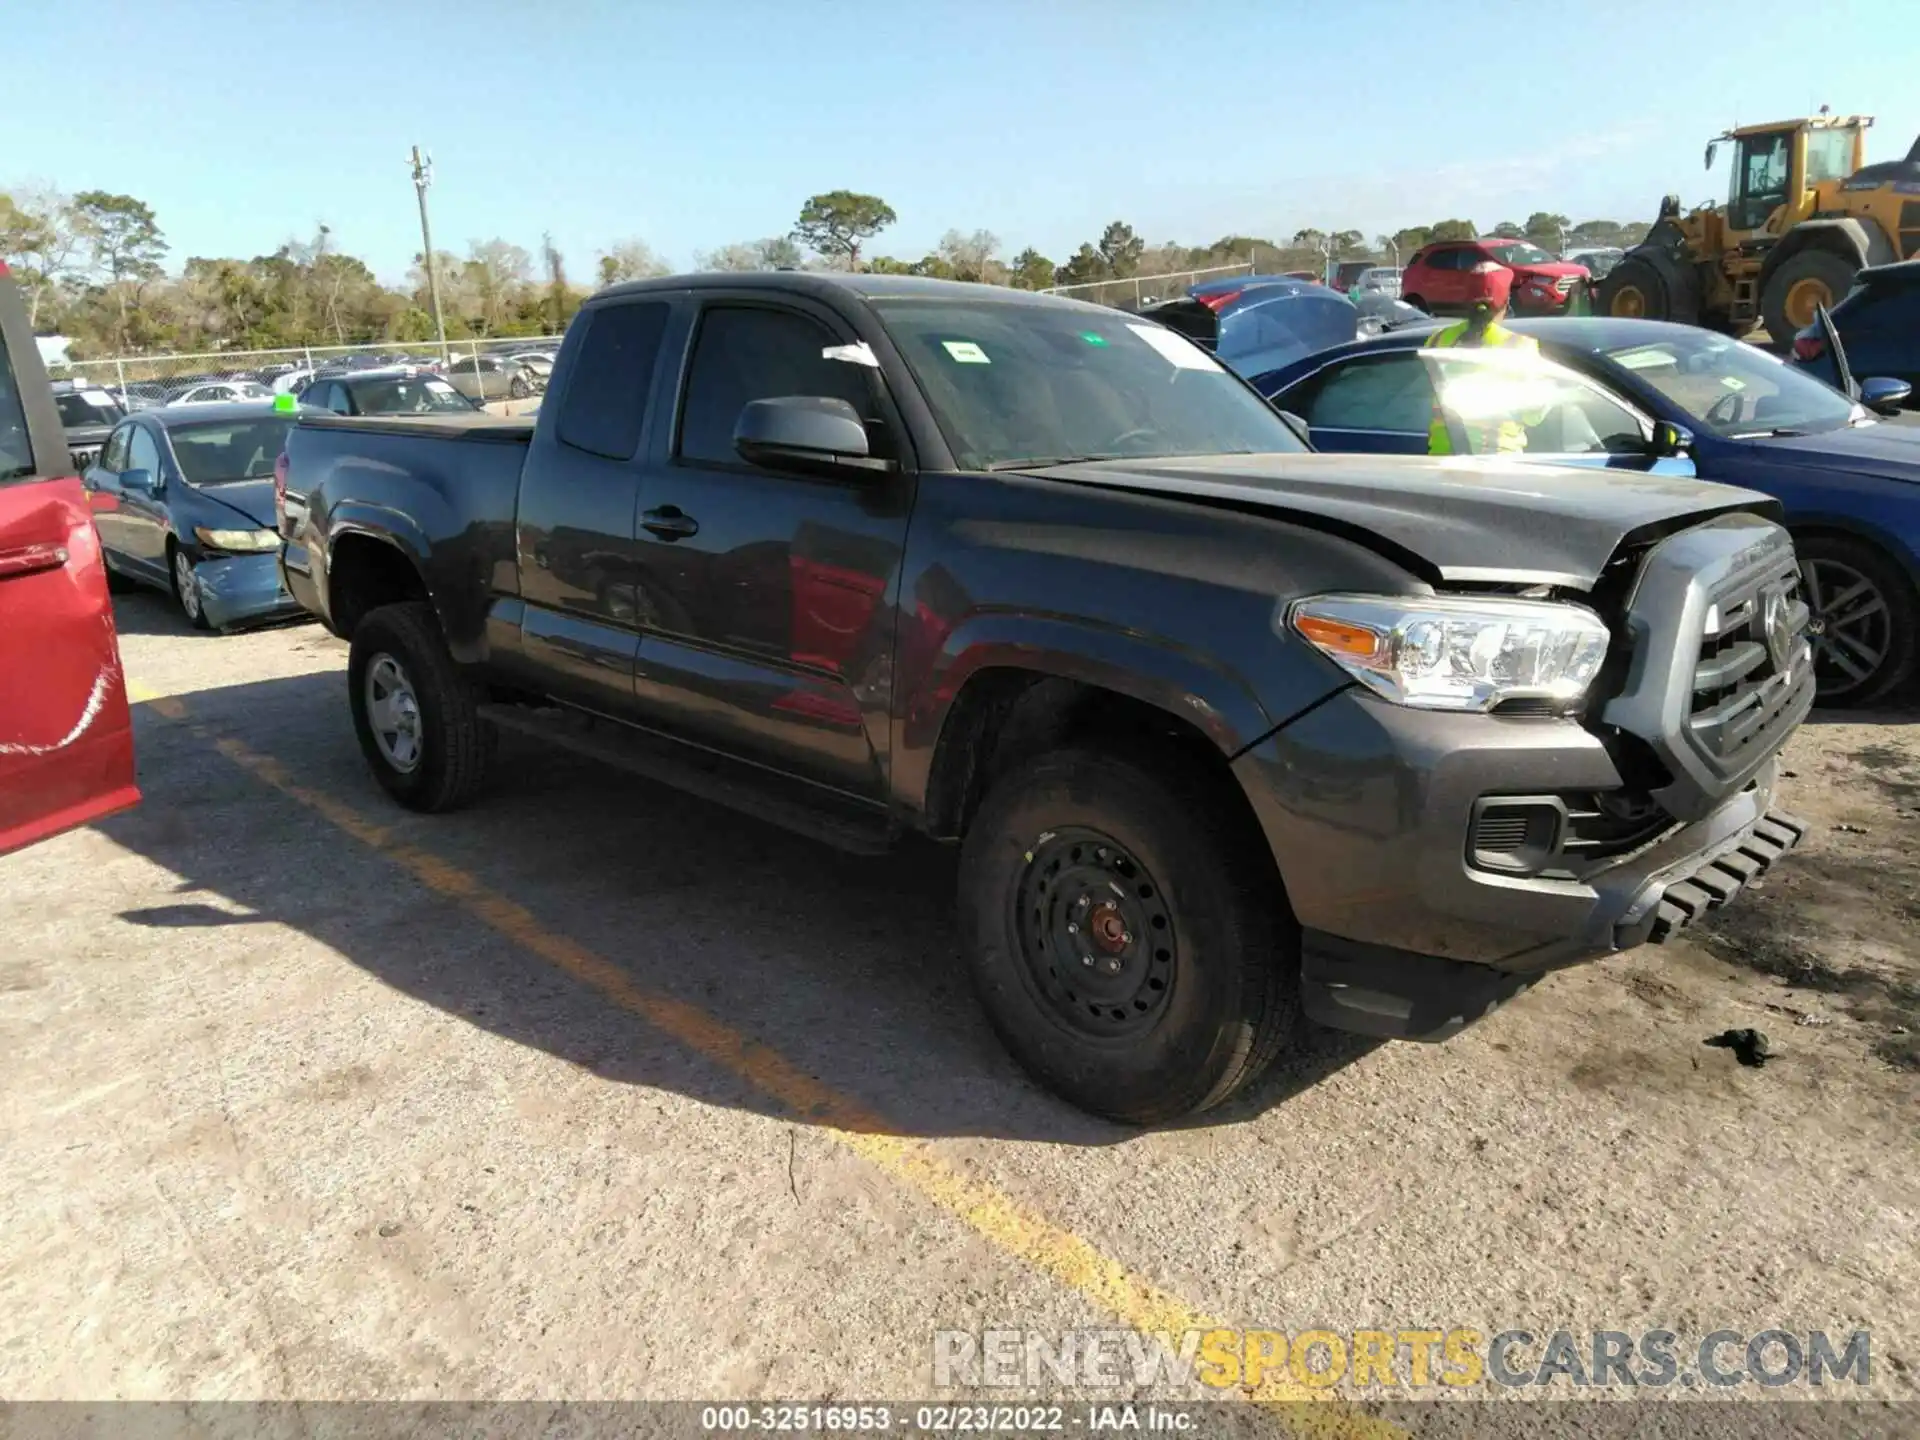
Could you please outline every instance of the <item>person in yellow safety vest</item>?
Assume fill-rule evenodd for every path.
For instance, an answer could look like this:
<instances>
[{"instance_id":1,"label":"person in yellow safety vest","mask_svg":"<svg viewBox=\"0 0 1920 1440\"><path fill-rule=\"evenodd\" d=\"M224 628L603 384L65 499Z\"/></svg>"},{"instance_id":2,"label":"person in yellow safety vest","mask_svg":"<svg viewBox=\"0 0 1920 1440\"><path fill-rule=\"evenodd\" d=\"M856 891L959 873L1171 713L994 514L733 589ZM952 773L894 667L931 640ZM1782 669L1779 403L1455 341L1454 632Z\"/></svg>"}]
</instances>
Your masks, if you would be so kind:
<instances>
[{"instance_id":1,"label":"person in yellow safety vest","mask_svg":"<svg viewBox=\"0 0 1920 1440\"><path fill-rule=\"evenodd\" d=\"M1540 349L1533 338L1508 330L1498 322L1507 316L1514 272L1485 261L1467 277L1471 297L1468 317L1432 334L1422 348L1505 348L1537 355ZM1527 433L1519 418L1471 422L1457 421L1474 453L1514 453L1526 449ZM1436 376L1435 397L1429 431L1429 454L1448 455L1455 453L1452 428L1440 400L1441 386Z\"/></svg>"}]
</instances>

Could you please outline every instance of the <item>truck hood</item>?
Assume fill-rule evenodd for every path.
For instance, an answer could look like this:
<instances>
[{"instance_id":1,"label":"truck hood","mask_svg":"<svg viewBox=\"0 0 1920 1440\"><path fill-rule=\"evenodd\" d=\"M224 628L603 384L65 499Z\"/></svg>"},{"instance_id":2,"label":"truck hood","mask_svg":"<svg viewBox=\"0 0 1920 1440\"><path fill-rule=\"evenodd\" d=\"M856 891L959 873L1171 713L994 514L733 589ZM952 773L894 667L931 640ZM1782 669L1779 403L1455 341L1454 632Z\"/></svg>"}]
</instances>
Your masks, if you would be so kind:
<instances>
[{"instance_id":1,"label":"truck hood","mask_svg":"<svg viewBox=\"0 0 1920 1440\"><path fill-rule=\"evenodd\" d=\"M1590 590L1623 541L1739 509L1777 515L1778 503L1756 492L1673 476L1460 458L1386 457L1355 454L1287 453L1079 463L1036 469L1029 473L1068 483L1160 496L1312 523L1383 551L1431 581L1543 584Z\"/></svg>"}]
</instances>

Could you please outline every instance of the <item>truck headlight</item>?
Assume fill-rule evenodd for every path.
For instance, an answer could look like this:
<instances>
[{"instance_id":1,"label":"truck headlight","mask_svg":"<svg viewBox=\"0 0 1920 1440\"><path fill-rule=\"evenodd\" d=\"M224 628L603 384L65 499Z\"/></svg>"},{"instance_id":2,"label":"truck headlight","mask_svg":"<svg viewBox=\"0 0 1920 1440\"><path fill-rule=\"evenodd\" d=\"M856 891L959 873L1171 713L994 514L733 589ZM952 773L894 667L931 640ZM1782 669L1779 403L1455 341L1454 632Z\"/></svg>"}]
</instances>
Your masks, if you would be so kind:
<instances>
[{"instance_id":1,"label":"truck headlight","mask_svg":"<svg viewBox=\"0 0 1920 1440\"><path fill-rule=\"evenodd\" d=\"M1532 698L1567 704L1581 698L1599 671L1607 653L1610 632L1594 612L1573 604L1496 597L1321 595L1294 602L1282 610L1289 628L1383 698L1410 707L1482 712L1510 699Z\"/></svg>"},{"instance_id":2,"label":"truck headlight","mask_svg":"<svg viewBox=\"0 0 1920 1440\"><path fill-rule=\"evenodd\" d=\"M247 553L277 550L280 544L280 538L276 531L269 529L215 529L196 527L194 533L201 545L210 550L233 553Z\"/></svg>"}]
</instances>

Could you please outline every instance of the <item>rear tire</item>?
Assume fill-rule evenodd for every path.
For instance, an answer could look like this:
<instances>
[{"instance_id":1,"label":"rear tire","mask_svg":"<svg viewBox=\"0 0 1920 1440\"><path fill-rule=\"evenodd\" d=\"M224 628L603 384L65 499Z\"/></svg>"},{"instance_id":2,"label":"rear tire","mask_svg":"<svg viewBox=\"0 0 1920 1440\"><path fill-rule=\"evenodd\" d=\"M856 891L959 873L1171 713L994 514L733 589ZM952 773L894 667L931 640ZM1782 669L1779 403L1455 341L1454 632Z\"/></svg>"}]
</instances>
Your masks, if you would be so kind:
<instances>
[{"instance_id":1,"label":"rear tire","mask_svg":"<svg viewBox=\"0 0 1920 1440\"><path fill-rule=\"evenodd\" d=\"M1405 303L1430 315L1432 313L1423 297L1416 294L1405 297Z\"/></svg>"},{"instance_id":2,"label":"rear tire","mask_svg":"<svg viewBox=\"0 0 1920 1440\"><path fill-rule=\"evenodd\" d=\"M1006 774L993 786L965 835L959 883L960 929L975 989L993 1027L1016 1060L1040 1083L1083 1109L1124 1122L1149 1125L1208 1108L1234 1093L1268 1066L1297 1022L1299 939L1258 833L1205 776L1162 754L1149 765L1101 751L1071 749L1046 754Z\"/></svg>"},{"instance_id":3,"label":"rear tire","mask_svg":"<svg viewBox=\"0 0 1920 1440\"><path fill-rule=\"evenodd\" d=\"M1824 304L1830 311L1851 288L1859 268L1831 250L1806 249L1786 259L1769 278L1761 299L1763 323L1773 344L1790 349L1797 332L1815 319L1813 305Z\"/></svg>"},{"instance_id":4,"label":"rear tire","mask_svg":"<svg viewBox=\"0 0 1920 1440\"><path fill-rule=\"evenodd\" d=\"M1842 708L1870 705L1896 690L1911 677L1915 665L1917 605L1914 588L1901 567L1875 544L1846 536L1818 533L1795 539L1803 576L1803 592L1822 628L1814 640L1817 704Z\"/></svg>"},{"instance_id":5,"label":"rear tire","mask_svg":"<svg viewBox=\"0 0 1920 1440\"><path fill-rule=\"evenodd\" d=\"M468 803L484 785L498 734L477 715L478 692L453 662L431 607L422 601L383 606L362 617L352 636L348 674L350 706L357 738L377 781L403 806L426 813L446 812Z\"/></svg>"},{"instance_id":6,"label":"rear tire","mask_svg":"<svg viewBox=\"0 0 1920 1440\"><path fill-rule=\"evenodd\" d=\"M508 392L509 398L516 400L528 398L532 392L530 384L524 377L516 376L510 382Z\"/></svg>"}]
</instances>

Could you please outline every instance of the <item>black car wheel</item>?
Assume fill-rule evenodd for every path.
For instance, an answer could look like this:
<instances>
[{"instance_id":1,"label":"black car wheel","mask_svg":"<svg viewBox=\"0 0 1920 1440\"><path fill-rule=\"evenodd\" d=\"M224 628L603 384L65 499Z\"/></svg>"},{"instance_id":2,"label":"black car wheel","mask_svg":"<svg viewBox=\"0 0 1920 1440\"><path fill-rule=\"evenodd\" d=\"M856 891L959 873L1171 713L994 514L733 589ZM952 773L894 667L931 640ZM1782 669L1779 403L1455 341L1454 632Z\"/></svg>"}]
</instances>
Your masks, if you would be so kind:
<instances>
[{"instance_id":1,"label":"black car wheel","mask_svg":"<svg viewBox=\"0 0 1920 1440\"><path fill-rule=\"evenodd\" d=\"M1900 686L1912 673L1915 656L1916 601L1912 584L1894 561L1872 544L1845 536L1815 535L1797 538L1805 595L1814 616L1812 642L1819 702L1828 706L1869 705Z\"/></svg>"},{"instance_id":2,"label":"black car wheel","mask_svg":"<svg viewBox=\"0 0 1920 1440\"><path fill-rule=\"evenodd\" d=\"M1215 1105L1266 1068L1295 1022L1298 975L1297 935L1257 832L1239 819L1238 801L1170 757L1148 763L1106 752L1065 749L1020 766L996 782L966 833L960 879L961 929L975 987L992 1024L1015 1058L1044 1085L1086 1110L1131 1123L1155 1123Z\"/></svg>"},{"instance_id":3,"label":"black car wheel","mask_svg":"<svg viewBox=\"0 0 1920 1440\"><path fill-rule=\"evenodd\" d=\"M1668 320L1672 306L1667 279L1655 265L1641 257L1629 257L1621 262L1599 285L1596 292L1595 309L1599 314L1613 317L1658 320Z\"/></svg>"},{"instance_id":4,"label":"black car wheel","mask_svg":"<svg viewBox=\"0 0 1920 1440\"><path fill-rule=\"evenodd\" d=\"M532 392L531 387L525 377L517 375L511 379L508 391L510 398L518 400L528 398Z\"/></svg>"},{"instance_id":5,"label":"black car wheel","mask_svg":"<svg viewBox=\"0 0 1920 1440\"><path fill-rule=\"evenodd\" d=\"M406 807L429 813L455 809L472 799L484 782L498 736L477 714L478 693L452 661L432 610L426 603L412 602L379 607L361 620L352 636L348 672L350 708L359 744L378 782Z\"/></svg>"},{"instance_id":6,"label":"black car wheel","mask_svg":"<svg viewBox=\"0 0 1920 1440\"><path fill-rule=\"evenodd\" d=\"M171 590L189 624L197 630L206 630L210 628L204 609L195 570L195 561L186 549L170 541L168 549L168 561Z\"/></svg>"}]
</instances>

